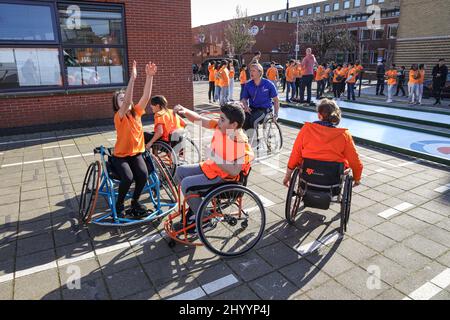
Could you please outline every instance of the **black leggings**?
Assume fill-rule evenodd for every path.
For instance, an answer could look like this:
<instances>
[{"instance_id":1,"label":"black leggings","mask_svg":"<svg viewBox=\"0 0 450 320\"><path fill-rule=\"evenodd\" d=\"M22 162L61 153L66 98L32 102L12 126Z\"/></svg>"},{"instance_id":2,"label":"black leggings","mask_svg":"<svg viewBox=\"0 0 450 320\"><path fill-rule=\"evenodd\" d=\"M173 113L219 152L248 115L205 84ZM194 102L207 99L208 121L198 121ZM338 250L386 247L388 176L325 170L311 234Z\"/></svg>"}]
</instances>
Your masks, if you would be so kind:
<instances>
[{"instance_id":1,"label":"black leggings","mask_svg":"<svg viewBox=\"0 0 450 320\"><path fill-rule=\"evenodd\" d=\"M208 98L210 100L214 100L215 85L215 81L209 81L209 85Z\"/></svg>"},{"instance_id":2,"label":"black leggings","mask_svg":"<svg viewBox=\"0 0 450 320\"><path fill-rule=\"evenodd\" d=\"M148 172L146 164L142 154L138 154L134 156L122 157L112 157L112 163L116 172L120 176L119 193L116 204L123 204L127 193L134 179L135 182L135 187L133 197L133 199L137 201L139 198L148 178Z\"/></svg>"}]
</instances>

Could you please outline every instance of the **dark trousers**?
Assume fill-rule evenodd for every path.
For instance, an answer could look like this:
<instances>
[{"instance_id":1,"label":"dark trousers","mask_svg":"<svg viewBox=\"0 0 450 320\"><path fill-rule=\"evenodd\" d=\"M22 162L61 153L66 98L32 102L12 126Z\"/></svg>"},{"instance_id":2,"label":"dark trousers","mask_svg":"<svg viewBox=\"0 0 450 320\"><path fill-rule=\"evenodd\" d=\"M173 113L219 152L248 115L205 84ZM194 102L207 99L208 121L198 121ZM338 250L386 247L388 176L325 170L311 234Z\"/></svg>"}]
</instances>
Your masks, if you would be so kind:
<instances>
[{"instance_id":1,"label":"dark trousers","mask_svg":"<svg viewBox=\"0 0 450 320\"><path fill-rule=\"evenodd\" d=\"M402 92L403 96L405 96L406 95L405 90L403 87L404 81L406 80L402 79L399 79L397 86L396 93L395 95L398 96L400 89Z\"/></svg>"},{"instance_id":2,"label":"dark trousers","mask_svg":"<svg viewBox=\"0 0 450 320\"><path fill-rule=\"evenodd\" d=\"M377 78L376 91L376 95L381 94L379 95L384 94L384 78Z\"/></svg>"},{"instance_id":3,"label":"dark trousers","mask_svg":"<svg viewBox=\"0 0 450 320\"><path fill-rule=\"evenodd\" d=\"M286 84L286 79L284 76L282 79L282 84L283 92L282 90L283 94L285 92Z\"/></svg>"},{"instance_id":4,"label":"dark trousers","mask_svg":"<svg viewBox=\"0 0 450 320\"><path fill-rule=\"evenodd\" d=\"M306 87L307 89L307 101L305 102L310 103L311 101L312 91L312 87L313 75L304 75L302 78L302 80L300 92L300 100L301 102L304 101L304 93Z\"/></svg>"},{"instance_id":5,"label":"dark trousers","mask_svg":"<svg viewBox=\"0 0 450 320\"><path fill-rule=\"evenodd\" d=\"M214 100L215 102L214 96L215 86L215 82L213 81L209 81L209 82L208 99L210 100Z\"/></svg>"},{"instance_id":6,"label":"dark trousers","mask_svg":"<svg viewBox=\"0 0 450 320\"><path fill-rule=\"evenodd\" d=\"M354 102L355 100L355 94L354 90L355 84L353 83L347 83L347 98L349 101L351 97Z\"/></svg>"},{"instance_id":7,"label":"dark trousers","mask_svg":"<svg viewBox=\"0 0 450 320\"><path fill-rule=\"evenodd\" d=\"M317 81L317 93L316 98L319 99L320 99L321 96L323 96L325 88L325 79Z\"/></svg>"},{"instance_id":8,"label":"dark trousers","mask_svg":"<svg viewBox=\"0 0 450 320\"><path fill-rule=\"evenodd\" d=\"M341 95L341 83L339 82L335 83L333 83L333 90L334 96L335 98L339 98Z\"/></svg>"},{"instance_id":9,"label":"dark trousers","mask_svg":"<svg viewBox=\"0 0 450 320\"><path fill-rule=\"evenodd\" d=\"M243 130L245 131L249 129L253 129L256 128L258 123L262 122L265 116L271 109L272 108L251 108L251 112L249 113L245 112L245 120L243 126Z\"/></svg>"},{"instance_id":10,"label":"dark trousers","mask_svg":"<svg viewBox=\"0 0 450 320\"><path fill-rule=\"evenodd\" d=\"M245 85L246 84L241 84L240 99L241 101L243 97L243 93Z\"/></svg>"},{"instance_id":11,"label":"dark trousers","mask_svg":"<svg viewBox=\"0 0 450 320\"><path fill-rule=\"evenodd\" d=\"M442 89L443 87L440 85L433 84L432 91L433 96L436 100L436 103L440 103L441 99Z\"/></svg>"},{"instance_id":12,"label":"dark trousers","mask_svg":"<svg viewBox=\"0 0 450 320\"><path fill-rule=\"evenodd\" d=\"M120 176L119 193L117 199L116 204L123 204L127 193L134 179L135 182L135 187L133 197L133 199L137 201L139 198L148 178L148 172L146 164L142 154L138 154L134 156L122 157L112 157L112 163L116 172Z\"/></svg>"},{"instance_id":13,"label":"dark trousers","mask_svg":"<svg viewBox=\"0 0 450 320\"><path fill-rule=\"evenodd\" d=\"M302 78L296 78L295 83L295 95L293 95L297 98L299 97L301 85L302 85Z\"/></svg>"}]
</instances>

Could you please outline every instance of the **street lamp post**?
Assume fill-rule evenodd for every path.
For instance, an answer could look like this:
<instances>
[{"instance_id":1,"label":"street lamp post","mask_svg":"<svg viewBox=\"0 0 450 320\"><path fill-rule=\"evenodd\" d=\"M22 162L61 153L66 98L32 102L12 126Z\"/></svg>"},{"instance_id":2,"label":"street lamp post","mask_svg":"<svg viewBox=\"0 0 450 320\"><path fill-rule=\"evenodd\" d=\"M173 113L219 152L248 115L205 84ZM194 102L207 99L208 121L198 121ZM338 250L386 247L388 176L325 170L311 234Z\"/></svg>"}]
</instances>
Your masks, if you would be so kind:
<instances>
[{"instance_id":1,"label":"street lamp post","mask_svg":"<svg viewBox=\"0 0 450 320\"><path fill-rule=\"evenodd\" d=\"M298 36L299 30L299 17L297 14L296 30L296 45L295 50L296 54L295 55L295 59L298 60L299 44L298 40L299 34Z\"/></svg>"}]
</instances>

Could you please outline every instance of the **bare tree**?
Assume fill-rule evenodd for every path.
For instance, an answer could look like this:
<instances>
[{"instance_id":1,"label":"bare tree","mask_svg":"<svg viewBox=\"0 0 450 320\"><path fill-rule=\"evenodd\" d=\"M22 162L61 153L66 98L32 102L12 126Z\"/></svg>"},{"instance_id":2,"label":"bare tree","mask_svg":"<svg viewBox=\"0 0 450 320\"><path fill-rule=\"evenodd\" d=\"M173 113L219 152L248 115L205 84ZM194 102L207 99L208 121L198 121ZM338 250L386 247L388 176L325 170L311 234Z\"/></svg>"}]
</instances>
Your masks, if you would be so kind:
<instances>
[{"instance_id":1,"label":"bare tree","mask_svg":"<svg viewBox=\"0 0 450 320\"><path fill-rule=\"evenodd\" d=\"M357 40L350 35L346 26L337 27L329 24L329 20L325 19L310 19L300 23L299 37L303 37L303 43L308 44L316 54L319 59L325 59L330 52L331 51L355 51L357 44Z\"/></svg>"},{"instance_id":2,"label":"bare tree","mask_svg":"<svg viewBox=\"0 0 450 320\"><path fill-rule=\"evenodd\" d=\"M242 54L243 54L251 49L255 42L255 37L250 31L252 19L247 16L247 10L243 11L238 4L236 8L236 15L234 19L228 25L225 30L225 39L229 47L229 51L238 57L240 64L242 61Z\"/></svg>"}]
</instances>

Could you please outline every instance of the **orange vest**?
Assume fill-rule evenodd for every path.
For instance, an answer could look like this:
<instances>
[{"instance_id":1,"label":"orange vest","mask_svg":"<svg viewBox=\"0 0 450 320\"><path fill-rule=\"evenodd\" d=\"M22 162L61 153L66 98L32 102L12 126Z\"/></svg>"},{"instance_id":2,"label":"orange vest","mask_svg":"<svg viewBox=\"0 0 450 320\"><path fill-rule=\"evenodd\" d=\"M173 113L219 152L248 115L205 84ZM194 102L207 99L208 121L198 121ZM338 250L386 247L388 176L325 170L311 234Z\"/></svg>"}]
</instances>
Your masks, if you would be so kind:
<instances>
[{"instance_id":1,"label":"orange vest","mask_svg":"<svg viewBox=\"0 0 450 320\"><path fill-rule=\"evenodd\" d=\"M419 79L418 80L419 74L418 70L414 71L416 70L410 70L409 73L409 82L407 83L412 84L417 84Z\"/></svg>"},{"instance_id":2,"label":"orange vest","mask_svg":"<svg viewBox=\"0 0 450 320\"><path fill-rule=\"evenodd\" d=\"M345 77L343 71L343 69L337 70L339 69L335 69L334 72L333 79L333 83L338 83L342 81L338 81L337 78L339 76L343 78Z\"/></svg>"},{"instance_id":3,"label":"orange vest","mask_svg":"<svg viewBox=\"0 0 450 320\"><path fill-rule=\"evenodd\" d=\"M323 66L319 66L317 69L315 79L317 81L321 81L324 77L325 70L324 70Z\"/></svg>"},{"instance_id":4,"label":"orange vest","mask_svg":"<svg viewBox=\"0 0 450 320\"><path fill-rule=\"evenodd\" d=\"M230 71L229 72L229 77L230 79L234 79L235 74L235 70L234 67L231 67Z\"/></svg>"},{"instance_id":5,"label":"orange vest","mask_svg":"<svg viewBox=\"0 0 450 320\"><path fill-rule=\"evenodd\" d=\"M292 66L291 66L286 69L286 81L289 82L293 82L295 81L294 72L294 68L296 67Z\"/></svg>"},{"instance_id":6,"label":"orange vest","mask_svg":"<svg viewBox=\"0 0 450 320\"><path fill-rule=\"evenodd\" d=\"M277 74L278 72L276 68L275 67L271 67L267 70L266 75L267 79L272 80L270 81L275 81L277 78Z\"/></svg>"},{"instance_id":7,"label":"orange vest","mask_svg":"<svg viewBox=\"0 0 450 320\"><path fill-rule=\"evenodd\" d=\"M396 84L397 70L389 70L386 72L387 80L387 84L390 85L394 85Z\"/></svg>"},{"instance_id":8,"label":"orange vest","mask_svg":"<svg viewBox=\"0 0 450 320\"><path fill-rule=\"evenodd\" d=\"M355 66L354 68L352 68L348 71L347 78L351 76L351 79L346 83L354 84L356 81L356 77L358 72Z\"/></svg>"}]
</instances>

